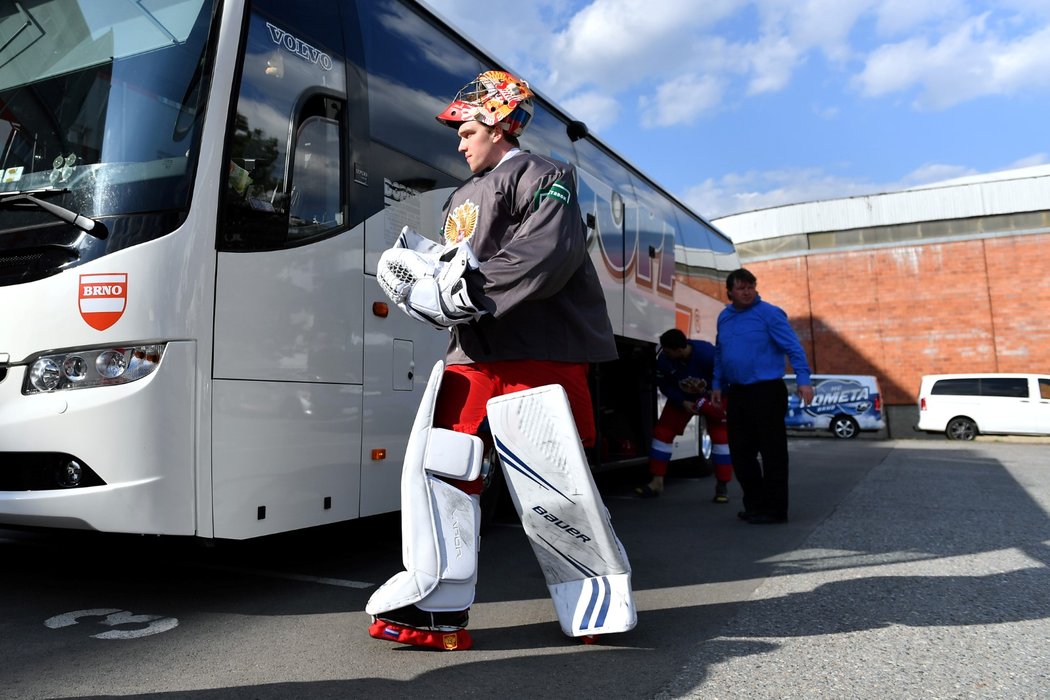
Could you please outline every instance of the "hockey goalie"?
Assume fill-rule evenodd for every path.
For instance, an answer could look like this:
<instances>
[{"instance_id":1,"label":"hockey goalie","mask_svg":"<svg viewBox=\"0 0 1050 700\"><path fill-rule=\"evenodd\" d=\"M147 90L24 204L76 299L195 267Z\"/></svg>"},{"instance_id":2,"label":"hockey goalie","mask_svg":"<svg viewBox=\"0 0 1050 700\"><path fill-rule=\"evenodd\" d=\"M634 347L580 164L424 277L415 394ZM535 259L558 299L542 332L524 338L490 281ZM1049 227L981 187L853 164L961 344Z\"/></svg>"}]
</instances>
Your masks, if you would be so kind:
<instances>
[{"instance_id":1,"label":"hockey goalie","mask_svg":"<svg viewBox=\"0 0 1050 700\"><path fill-rule=\"evenodd\" d=\"M511 495L543 572L563 631L576 638L626 631L636 624L628 561L593 482L583 451L596 440L588 379L589 364L616 359L616 349L602 289L586 248L586 233L576 197L576 173L571 165L521 150L518 140L532 118L532 93L527 83L503 71L486 71L467 84L436 119L456 130L471 176L445 203L440 243L406 228L377 264L377 280L391 301L413 318L451 332L448 352L432 371L408 443L401 484L404 568L376 591L365 608L373 619L369 634L380 639L446 650L469 649L473 642L466 629L477 578L482 453L496 448Z\"/></svg>"}]
</instances>

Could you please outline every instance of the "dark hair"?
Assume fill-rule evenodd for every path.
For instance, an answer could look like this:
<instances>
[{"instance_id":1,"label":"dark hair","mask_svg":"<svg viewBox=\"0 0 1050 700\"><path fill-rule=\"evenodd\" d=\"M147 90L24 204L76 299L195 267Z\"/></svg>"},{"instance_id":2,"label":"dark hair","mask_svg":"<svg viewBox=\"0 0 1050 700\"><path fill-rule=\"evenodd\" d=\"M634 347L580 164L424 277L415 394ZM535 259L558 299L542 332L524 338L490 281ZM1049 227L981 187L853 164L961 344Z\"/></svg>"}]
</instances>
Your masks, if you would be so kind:
<instances>
[{"instance_id":1,"label":"dark hair","mask_svg":"<svg viewBox=\"0 0 1050 700\"><path fill-rule=\"evenodd\" d=\"M502 128L501 124L491 125L486 124L479 119L476 119L477 123L487 128L490 133L498 129L502 134L503 139L509 143L513 147L520 148L520 142L519 137L513 135L506 129Z\"/></svg>"},{"instance_id":2,"label":"dark hair","mask_svg":"<svg viewBox=\"0 0 1050 700\"><path fill-rule=\"evenodd\" d=\"M681 330L675 328L662 333L659 339L661 347L669 349L681 349L687 347L688 343L686 336Z\"/></svg>"},{"instance_id":3,"label":"dark hair","mask_svg":"<svg viewBox=\"0 0 1050 700\"><path fill-rule=\"evenodd\" d=\"M748 270L744 268L740 268L731 272L730 272L726 279L726 287L727 291L731 291L733 289L734 285L737 280L741 281L747 284L753 284L757 283L757 278Z\"/></svg>"}]
</instances>

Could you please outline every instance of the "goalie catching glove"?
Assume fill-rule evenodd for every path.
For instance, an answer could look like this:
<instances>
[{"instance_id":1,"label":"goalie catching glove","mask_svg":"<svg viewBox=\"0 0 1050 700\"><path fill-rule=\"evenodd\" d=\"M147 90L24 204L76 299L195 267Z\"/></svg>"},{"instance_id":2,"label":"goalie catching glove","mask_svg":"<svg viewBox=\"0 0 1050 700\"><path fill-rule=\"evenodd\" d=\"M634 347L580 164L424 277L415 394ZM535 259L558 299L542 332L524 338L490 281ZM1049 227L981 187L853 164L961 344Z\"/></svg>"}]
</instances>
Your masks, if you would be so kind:
<instances>
[{"instance_id":1,"label":"goalie catching glove","mask_svg":"<svg viewBox=\"0 0 1050 700\"><path fill-rule=\"evenodd\" d=\"M444 250L442 246L423 236L408 226L404 226L395 242L393 247L412 250L418 253L432 255L437 258Z\"/></svg>"},{"instance_id":2,"label":"goalie catching glove","mask_svg":"<svg viewBox=\"0 0 1050 700\"><path fill-rule=\"evenodd\" d=\"M391 301L409 315L438 327L446 328L475 320L485 313L471 300L464 277L468 271L478 269L478 262L468 246L461 245L439 254L437 246L431 248L417 241L405 240L404 230L397 243L407 246L389 249L381 256L377 269L377 280Z\"/></svg>"}]
</instances>

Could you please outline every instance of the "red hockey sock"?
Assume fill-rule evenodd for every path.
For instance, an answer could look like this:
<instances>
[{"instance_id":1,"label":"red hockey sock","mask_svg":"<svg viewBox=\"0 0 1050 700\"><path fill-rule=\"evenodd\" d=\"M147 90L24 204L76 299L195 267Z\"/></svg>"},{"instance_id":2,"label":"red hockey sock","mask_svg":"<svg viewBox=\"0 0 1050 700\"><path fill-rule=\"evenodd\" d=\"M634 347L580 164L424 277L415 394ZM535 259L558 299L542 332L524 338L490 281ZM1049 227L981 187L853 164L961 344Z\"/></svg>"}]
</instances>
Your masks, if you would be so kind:
<instances>
[{"instance_id":1,"label":"red hockey sock","mask_svg":"<svg viewBox=\"0 0 1050 700\"><path fill-rule=\"evenodd\" d=\"M371 637L414 646L427 647L445 651L466 650L472 648L472 638L465 628L450 632L415 629L376 619L369 628L369 633Z\"/></svg>"}]
</instances>

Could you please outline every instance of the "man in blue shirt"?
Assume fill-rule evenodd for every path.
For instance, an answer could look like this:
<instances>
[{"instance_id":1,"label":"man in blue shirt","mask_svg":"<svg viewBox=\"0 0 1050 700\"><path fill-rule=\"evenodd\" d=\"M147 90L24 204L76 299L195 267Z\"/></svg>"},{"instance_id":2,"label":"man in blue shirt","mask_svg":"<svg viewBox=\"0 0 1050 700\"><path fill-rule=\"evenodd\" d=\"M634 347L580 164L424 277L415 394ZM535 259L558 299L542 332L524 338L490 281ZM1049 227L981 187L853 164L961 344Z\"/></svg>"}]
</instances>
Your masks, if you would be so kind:
<instances>
[{"instance_id":1,"label":"man in blue shirt","mask_svg":"<svg viewBox=\"0 0 1050 700\"><path fill-rule=\"evenodd\" d=\"M736 477L742 488L744 509L738 516L754 524L783 523L788 519L788 458L787 437L784 418L787 407L787 389L783 380L786 355L798 379L798 393L804 405L812 402L813 392L810 370L804 350L784 311L778 307L761 300L757 292L755 275L743 268L730 272L725 281L730 302L718 316L715 360L712 387L712 401L718 405L726 395L729 439Z\"/></svg>"}]
</instances>

